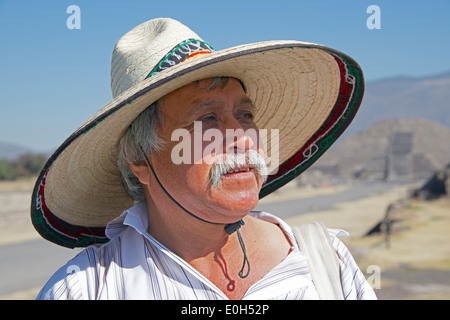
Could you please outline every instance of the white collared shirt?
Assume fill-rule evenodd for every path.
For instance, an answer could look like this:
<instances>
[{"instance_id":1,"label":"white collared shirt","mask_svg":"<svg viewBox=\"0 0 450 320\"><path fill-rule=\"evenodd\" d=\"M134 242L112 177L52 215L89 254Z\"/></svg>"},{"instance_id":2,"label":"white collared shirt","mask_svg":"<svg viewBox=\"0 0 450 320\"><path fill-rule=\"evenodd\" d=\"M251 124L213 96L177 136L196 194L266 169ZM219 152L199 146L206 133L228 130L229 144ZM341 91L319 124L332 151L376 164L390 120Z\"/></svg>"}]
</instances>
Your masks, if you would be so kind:
<instances>
[{"instance_id":1,"label":"white collared shirt","mask_svg":"<svg viewBox=\"0 0 450 320\"><path fill-rule=\"evenodd\" d=\"M37 299L155 299L224 300L228 297L210 281L185 261L161 244L147 232L148 222L147 206L141 202L127 210L119 217L107 225L106 234L110 240L107 244L88 246L54 274L40 292ZM255 300L282 299L298 300L303 299L318 299L318 294L311 279L305 255L299 250L289 225L280 219L268 213L255 211L248 214L254 217L279 225L294 245L288 256L248 289L243 299ZM346 247L337 237L342 231L329 229L330 235L340 261L342 287L346 299L376 299L375 294Z\"/></svg>"}]
</instances>

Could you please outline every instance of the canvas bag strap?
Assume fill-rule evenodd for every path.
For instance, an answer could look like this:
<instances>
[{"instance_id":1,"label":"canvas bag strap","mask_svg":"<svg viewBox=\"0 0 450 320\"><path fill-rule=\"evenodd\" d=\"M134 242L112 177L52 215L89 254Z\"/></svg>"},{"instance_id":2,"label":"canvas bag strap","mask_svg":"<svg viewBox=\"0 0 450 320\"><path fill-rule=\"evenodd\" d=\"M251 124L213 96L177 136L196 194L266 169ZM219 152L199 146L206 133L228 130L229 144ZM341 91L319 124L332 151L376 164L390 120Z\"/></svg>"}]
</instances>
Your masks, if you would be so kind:
<instances>
[{"instance_id":1,"label":"canvas bag strap","mask_svg":"<svg viewBox=\"0 0 450 320\"><path fill-rule=\"evenodd\" d=\"M333 246L328 231L322 222L314 222L291 227L300 249L307 256L308 264L312 278L314 284L321 300L344 300L340 277L339 262L336 251Z\"/></svg>"}]
</instances>

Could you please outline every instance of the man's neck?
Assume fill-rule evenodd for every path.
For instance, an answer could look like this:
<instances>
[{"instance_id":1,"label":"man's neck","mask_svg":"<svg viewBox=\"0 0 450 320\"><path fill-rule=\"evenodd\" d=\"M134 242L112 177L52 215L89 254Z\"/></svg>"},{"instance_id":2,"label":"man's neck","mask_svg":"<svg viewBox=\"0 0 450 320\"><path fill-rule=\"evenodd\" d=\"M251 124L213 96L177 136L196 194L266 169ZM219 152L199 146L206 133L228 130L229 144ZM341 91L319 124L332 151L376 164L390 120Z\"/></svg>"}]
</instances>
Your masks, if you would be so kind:
<instances>
[{"instance_id":1,"label":"man's neck","mask_svg":"<svg viewBox=\"0 0 450 320\"><path fill-rule=\"evenodd\" d=\"M156 239L173 252L188 262L203 257L209 257L213 260L215 255L226 252L241 251L240 246L235 233L230 236L225 232L225 224L213 224L199 220L189 215L177 206L166 203L162 208L151 201L147 201L149 216L149 221L148 232Z\"/></svg>"}]
</instances>

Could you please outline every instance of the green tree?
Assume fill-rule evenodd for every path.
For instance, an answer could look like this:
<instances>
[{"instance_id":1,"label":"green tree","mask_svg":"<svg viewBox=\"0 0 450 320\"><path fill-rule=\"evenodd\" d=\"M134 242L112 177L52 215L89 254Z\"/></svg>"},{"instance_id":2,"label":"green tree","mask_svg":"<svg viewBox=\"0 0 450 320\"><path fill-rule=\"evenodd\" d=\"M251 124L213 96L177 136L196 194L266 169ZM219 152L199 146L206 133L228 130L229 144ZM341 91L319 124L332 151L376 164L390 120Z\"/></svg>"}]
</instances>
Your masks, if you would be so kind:
<instances>
[{"instance_id":1,"label":"green tree","mask_svg":"<svg viewBox=\"0 0 450 320\"><path fill-rule=\"evenodd\" d=\"M9 161L8 161L4 159L0 159L0 180L11 180L13 175L13 169Z\"/></svg>"},{"instance_id":2,"label":"green tree","mask_svg":"<svg viewBox=\"0 0 450 320\"><path fill-rule=\"evenodd\" d=\"M43 155L25 154L14 160L10 161L4 159L0 159L0 180L14 180L22 178L36 175L40 172L44 165L46 161L46 157Z\"/></svg>"}]
</instances>

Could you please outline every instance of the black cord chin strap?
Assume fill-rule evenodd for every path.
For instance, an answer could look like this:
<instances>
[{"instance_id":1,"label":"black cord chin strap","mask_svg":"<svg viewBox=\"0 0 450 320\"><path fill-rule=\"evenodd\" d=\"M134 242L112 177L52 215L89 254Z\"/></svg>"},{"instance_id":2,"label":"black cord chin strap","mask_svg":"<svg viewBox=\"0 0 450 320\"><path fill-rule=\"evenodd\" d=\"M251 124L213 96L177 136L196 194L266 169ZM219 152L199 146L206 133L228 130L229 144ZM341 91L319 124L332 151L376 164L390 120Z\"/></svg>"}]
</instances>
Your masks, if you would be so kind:
<instances>
[{"instance_id":1,"label":"black cord chin strap","mask_svg":"<svg viewBox=\"0 0 450 320\"><path fill-rule=\"evenodd\" d=\"M242 219L230 224L226 224L224 228L227 234L230 235L235 232L237 232L238 239L242 250L244 255L244 259L242 267L240 271L239 270L239 275L241 278L245 278L249 275L250 271L250 264L247 256L246 251L245 245L239 230L245 223ZM217 223L208 221L201 218L195 215L189 211L185 208L172 197L164 187L160 181L149 161L142 147L143 146L139 146L141 150L147 164L155 178L157 182L161 188L165 193L177 206L190 215L201 221L212 224L218 225L223 223ZM247 273L243 274L244 267L247 263Z\"/></svg>"},{"instance_id":2,"label":"black cord chin strap","mask_svg":"<svg viewBox=\"0 0 450 320\"><path fill-rule=\"evenodd\" d=\"M241 278L245 278L249 275L250 271L250 264L247 256L246 251L245 245L240 232L239 229L245 224L243 220L239 221L231 224L229 224L225 226L225 230L229 235L236 231L239 241L242 250L244 255L244 259L242 267L240 271L239 270L239 275ZM244 268L247 263L247 272L244 276L243 272Z\"/></svg>"},{"instance_id":3,"label":"black cord chin strap","mask_svg":"<svg viewBox=\"0 0 450 320\"><path fill-rule=\"evenodd\" d=\"M250 271L250 264L246 253L246 249L242 238L239 230L237 230L237 234L240 244L242 250L244 255L243 265L242 265L241 269L238 274L240 277L244 279L245 278L249 275ZM247 273L245 274L243 274L244 269L246 264L247 264Z\"/></svg>"}]
</instances>

